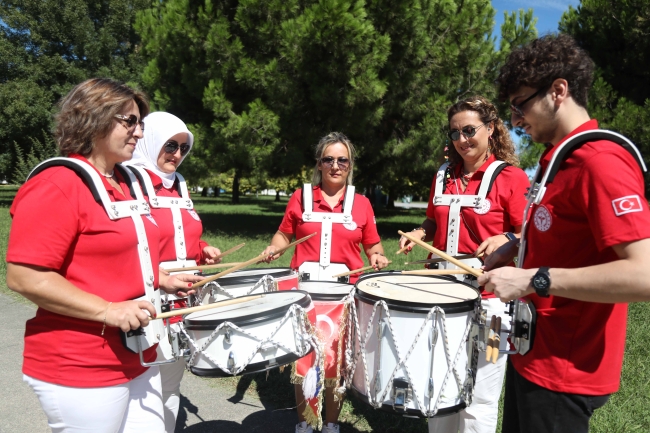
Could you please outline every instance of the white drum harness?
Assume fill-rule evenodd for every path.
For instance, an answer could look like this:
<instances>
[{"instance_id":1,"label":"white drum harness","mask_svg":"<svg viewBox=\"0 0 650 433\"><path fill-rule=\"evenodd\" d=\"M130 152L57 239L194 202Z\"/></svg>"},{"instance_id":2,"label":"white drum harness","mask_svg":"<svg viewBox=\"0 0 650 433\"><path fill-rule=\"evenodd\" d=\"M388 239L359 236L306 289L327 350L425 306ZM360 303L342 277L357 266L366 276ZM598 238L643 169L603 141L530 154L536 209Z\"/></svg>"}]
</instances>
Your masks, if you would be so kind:
<instances>
[{"instance_id":1,"label":"white drum harness","mask_svg":"<svg viewBox=\"0 0 650 433\"><path fill-rule=\"evenodd\" d=\"M313 212L313 197L311 184L303 184L303 206L304 210L302 216L303 222L320 222L321 226L320 239L321 237L319 262L305 262L300 265L299 269L303 274L303 279L307 280L332 281L336 280L332 275L349 271L349 269L345 264L337 263L331 263L332 231L333 224L344 224L353 225L354 222L351 214L354 202L355 187L349 184L346 188L343 206L343 213L319 212Z\"/></svg>"},{"instance_id":2,"label":"white drum harness","mask_svg":"<svg viewBox=\"0 0 650 433\"><path fill-rule=\"evenodd\" d=\"M56 157L47 160L36 166L28 176L27 180L48 168L56 166L63 166L73 170L83 179L91 191L95 200L103 206L109 218L115 220L130 217L133 221L138 241L138 253L144 288L144 296L136 300L149 300L154 306L157 313L161 313L161 306L160 291L154 289L154 269L151 260L146 232L142 216L150 214L150 207L146 201L134 175L119 164L115 164L115 169L121 173L127 184L131 193L137 199L112 202L99 175L89 164L73 158ZM141 364L145 366L157 365L169 362L175 362L175 360L153 363L145 363L142 356L142 351L147 349L167 338L166 331L162 321L151 321L146 330L143 328L123 334L123 339L125 346L135 353L139 353Z\"/></svg>"},{"instance_id":3,"label":"white drum harness","mask_svg":"<svg viewBox=\"0 0 650 433\"><path fill-rule=\"evenodd\" d=\"M447 231L447 244L446 253L452 256L458 255L458 248L462 207L468 207L479 209L483 206L489 206L489 202L486 202L486 197L489 193L495 180L498 175L507 165L504 161L495 161L490 164L485 172L477 195L443 194L447 182L446 175L449 164L446 163L441 166L436 175L436 181L434 195L432 202L434 206L449 206L449 213ZM482 265L478 259L466 259L461 261L473 267L480 268ZM457 269L455 265L445 261L440 263L440 267L444 269ZM462 281L464 278L463 274L456 277Z\"/></svg>"}]
</instances>

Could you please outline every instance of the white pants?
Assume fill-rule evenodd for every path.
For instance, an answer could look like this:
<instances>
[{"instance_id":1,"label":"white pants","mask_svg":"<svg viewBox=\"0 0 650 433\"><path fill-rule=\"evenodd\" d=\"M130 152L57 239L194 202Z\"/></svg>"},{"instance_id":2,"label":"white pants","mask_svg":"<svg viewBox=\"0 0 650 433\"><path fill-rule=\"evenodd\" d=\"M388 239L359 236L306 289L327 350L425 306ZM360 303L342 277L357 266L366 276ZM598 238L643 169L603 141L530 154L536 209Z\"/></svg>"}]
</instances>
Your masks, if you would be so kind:
<instances>
[{"instance_id":1,"label":"white pants","mask_svg":"<svg viewBox=\"0 0 650 433\"><path fill-rule=\"evenodd\" d=\"M495 433L498 417L498 402L500 397L506 366L507 355L500 354L495 364L485 361L485 352L480 352L479 357L476 381L471 405L461 412L443 417L429 418L428 422L429 428L429 433ZM507 306L497 298L482 299L482 308L487 309L487 326L490 326L492 315L501 316L501 329L510 330L510 316L505 313ZM506 334L502 332L500 349L504 350L509 347Z\"/></svg>"},{"instance_id":2,"label":"white pants","mask_svg":"<svg viewBox=\"0 0 650 433\"><path fill-rule=\"evenodd\" d=\"M176 363L161 365L159 367L161 376L162 388L162 395L164 407L164 411L165 433L174 433L178 413L180 404L180 385L185 369L185 362L182 356Z\"/></svg>"},{"instance_id":3,"label":"white pants","mask_svg":"<svg viewBox=\"0 0 650 433\"><path fill-rule=\"evenodd\" d=\"M35 392L48 419L48 424L54 433L164 433L163 409L159 368L151 367L145 373L126 383L109 387L83 388L70 387L47 383L23 374L23 379Z\"/></svg>"}]
</instances>

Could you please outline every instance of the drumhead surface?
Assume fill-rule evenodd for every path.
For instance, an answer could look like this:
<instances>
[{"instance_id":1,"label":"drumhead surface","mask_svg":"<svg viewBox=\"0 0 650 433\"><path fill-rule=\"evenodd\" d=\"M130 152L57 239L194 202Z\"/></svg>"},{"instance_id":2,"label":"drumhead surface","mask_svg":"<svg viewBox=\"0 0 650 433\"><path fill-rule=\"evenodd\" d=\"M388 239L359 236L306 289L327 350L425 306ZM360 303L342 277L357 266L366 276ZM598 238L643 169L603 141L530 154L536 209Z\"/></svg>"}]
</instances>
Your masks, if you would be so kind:
<instances>
[{"instance_id":1,"label":"drumhead surface","mask_svg":"<svg viewBox=\"0 0 650 433\"><path fill-rule=\"evenodd\" d=\"M379 300L384 300L392 307L414 307L418 310L422 308L427 309L437 305L449 312L458 312L472 309L474 303L480 296L479 291L470 285L451 278L436 276L405 275L398 272L379 272L360 277L355 285L357 292L355 296L359 299L373 303Z\"/></svg>"},{"instance_id":2,"label":"drumhead surface","mask_svg":"<svg viewBox=\"0 0 650 433\"><path fill-rule=\"evenodd\" d=\"M289 268L255 268L251 269L236 271L214 281L221 286L249 284L256 284L264 275L269 275L274 278L277 278L291 275L294 271Z\"/></svg>"},{"instance_id":3,"label":"drumhead surface","mask_svg":"<svg viewBox=\"0 0 650 433\"><path fill-rule=\"evenodd\" d=\"M185 317L184 324L187 329L213 329L224 321L228 321L238 325L244 325L283 316L292 304L297 304L304 308L310 307L311 299L305 291L282 291L267 293L260 295L253 295L237 298L245 301L218 308L191 313ZM254 298L247 301L246 298Z\"/></svg>"},{"instance_id":4,"label":"drumhead surface","mask_svg":"<svg viewBox=\"0 0 650 433\"><path fill-rule=\"evenodd\" d=\"M311 294L339 294L343 296L347 295L352 289L355 286L351 284L342 283L331 281L315 281L311 280L309 281L305 281L300 283L300 289L306 291Z\"/></svg>"}]
</instances>

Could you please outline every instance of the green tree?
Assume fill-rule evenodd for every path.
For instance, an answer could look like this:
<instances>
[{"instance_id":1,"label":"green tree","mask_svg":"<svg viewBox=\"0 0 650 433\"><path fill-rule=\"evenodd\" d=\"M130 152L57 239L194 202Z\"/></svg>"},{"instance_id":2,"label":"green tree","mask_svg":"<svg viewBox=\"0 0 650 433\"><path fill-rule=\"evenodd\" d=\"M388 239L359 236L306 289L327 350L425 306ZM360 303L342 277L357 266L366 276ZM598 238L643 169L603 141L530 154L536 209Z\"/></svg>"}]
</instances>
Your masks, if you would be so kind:
<instances>
[{"instance_id":1,"label":"green tree","mask_svg":"<svg viewBox=\"0 0 650 433\"><path fill-rule=\"evenodd\" d=\"M0 176L12 177L6 170L17 166L19 154L13 150L19 148L22 155L39 155L39 151L31 152L34 144L40 142L41 147L48 145L47 141L42 142L42 131L50 131L54 104L75 85L88 78L96 76L109 77L132 84L136 83L141 73L141 62L138 57L138 38L132 27L136 12L148 6L149 0L0 0L0 118L0 152L3 156L3 161L11 160L0 167Z\"/></svg>"}]
</instances>

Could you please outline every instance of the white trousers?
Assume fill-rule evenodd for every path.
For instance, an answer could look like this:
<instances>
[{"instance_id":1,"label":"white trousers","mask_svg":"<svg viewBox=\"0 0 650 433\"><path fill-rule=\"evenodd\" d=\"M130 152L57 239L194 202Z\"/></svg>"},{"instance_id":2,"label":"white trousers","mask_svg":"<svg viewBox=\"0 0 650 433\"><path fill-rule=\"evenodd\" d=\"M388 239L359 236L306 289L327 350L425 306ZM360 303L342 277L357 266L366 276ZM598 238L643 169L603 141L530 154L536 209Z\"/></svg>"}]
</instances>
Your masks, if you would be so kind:
<instances>
[{"instance_id":1,"label":"white trousers","mask_svg":"<svg viewBox=\"0 0 650 433\"><path fill-rule=\"evenodd\" d=\"M23 374L23 379L35 392L48 419L48 424L54 433L164 433L163 409L159 368L151 367L145 373L126 383L109 387L83 388L70 387L47 383Z\"/></svg>"},{"instance_id":2,"label":"white trousers","mask_svg":"<svg viewBox=\"0 0 650 433\"><path fill-rule=\"evenodd\" d=\"M182 356L176 363L161 365L159 367L161 376L162 388L162 395L164 407L164 411L165 433L174 433L178 413L180 404L180 385L185 369L185 362Z\"/></svg>"},{"instance_id":3,"label":"white trousers","mask_svg":"<svg viewBox=\"0 0 650 433\"><path fill-rule=\"evenodd\" d=\"M500 354L495 364L485 361L485 352L480 352L479 357L476 381L471 405L461 412L442 417L429 418L428 422L429 428L429 433L495 433L498 419L498 403L502 388L506 365L507 355ZM505 313L508 306L497 298L482 299L481 305L487 312L487 326L490 327L492 315L501 316L501 328L509 331L511 317ZM500 349L505 350L509 347L506 334L502 332Z\"/></svg>"}]
</instances>

